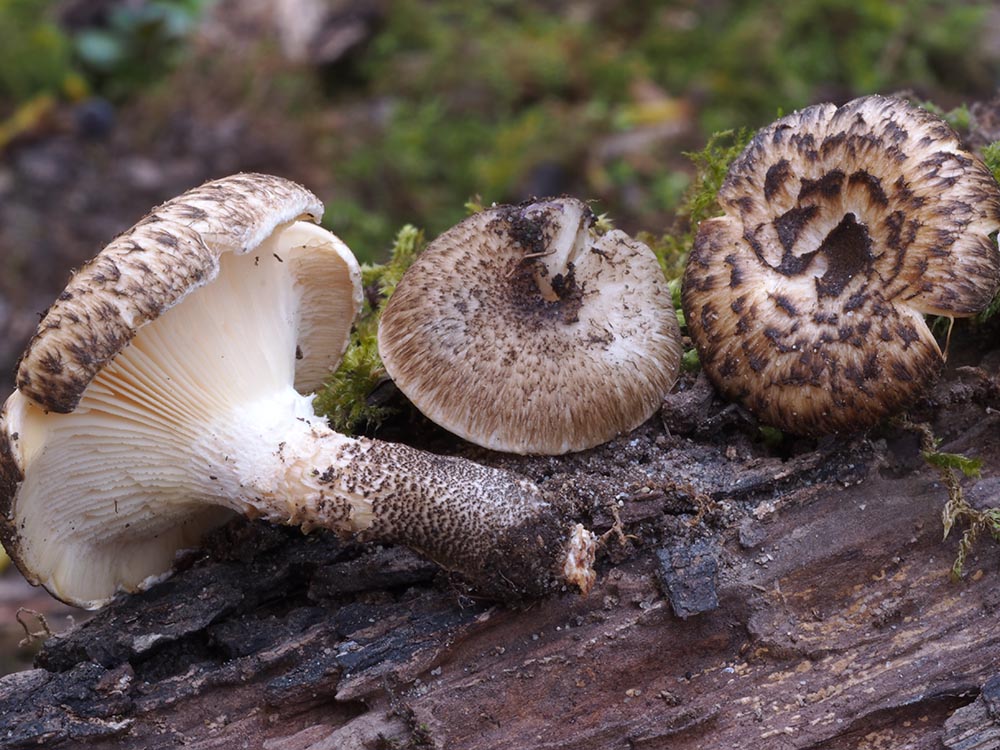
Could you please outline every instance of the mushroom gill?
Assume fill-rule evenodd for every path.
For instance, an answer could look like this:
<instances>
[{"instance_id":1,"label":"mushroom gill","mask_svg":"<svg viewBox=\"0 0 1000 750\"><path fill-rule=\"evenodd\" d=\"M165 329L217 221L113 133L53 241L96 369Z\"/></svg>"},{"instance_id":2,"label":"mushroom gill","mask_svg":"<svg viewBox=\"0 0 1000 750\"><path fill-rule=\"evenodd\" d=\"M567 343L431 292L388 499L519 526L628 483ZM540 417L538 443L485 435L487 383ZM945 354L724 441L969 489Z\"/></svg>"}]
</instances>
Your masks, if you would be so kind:
<instances>
[{"instance_id":1,"label":"mushroom gill","mask_svg":"<svg viewBox=\"0 0 1000 750\"><path fill-rule=\"evenodd\" d=\"M854 431L868 427L912 401L936 373L944 358L925 321L924 315L973 316L990 302L1000 285L1000 255L991 234L1000 228L1000 190L984 163L963 148L953 130L940 119L897 98L869 96L838 106L819 104L783 118L760 131L732 165L717 198L725 215L701 223L684 277L683 309L705 371L723 396L742 403L765 422L795 434L812 435Z\"/></svg>"}]
</instances>

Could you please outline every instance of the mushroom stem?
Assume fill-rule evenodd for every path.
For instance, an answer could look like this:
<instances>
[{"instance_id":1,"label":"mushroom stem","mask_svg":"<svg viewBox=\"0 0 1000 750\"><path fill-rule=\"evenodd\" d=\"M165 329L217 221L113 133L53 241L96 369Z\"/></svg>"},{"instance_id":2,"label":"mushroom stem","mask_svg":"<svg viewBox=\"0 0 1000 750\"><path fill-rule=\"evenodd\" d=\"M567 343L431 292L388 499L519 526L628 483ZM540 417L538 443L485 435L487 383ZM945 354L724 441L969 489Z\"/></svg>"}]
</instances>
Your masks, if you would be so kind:
<instances>
[{"instance_id":1,"label":"mushroom stem","mask_svg":"<svg viewBox=\"0 0 1000 750\"><path fill-rule=\"evenodd\" d=\"M376 440L351 438L330 430L322 420L312 415L308 399L291 390L276 402L271 399L243 411L227 424L217 425L198 452L221 457L221 461L208 467L209 474L225 486L226 506L245 514L308 529L320 527L358 536L363 540L405 544L466 578L483 594L509 600L539 595L570 583L586 593L593 583L594 537L580 526L567 524L534 484L511 473L458 458L446 457ZM260 444L247 451L247 434ZM240 441L241 450L229 450L229 440Z\"/></svg>"}]
</instances>

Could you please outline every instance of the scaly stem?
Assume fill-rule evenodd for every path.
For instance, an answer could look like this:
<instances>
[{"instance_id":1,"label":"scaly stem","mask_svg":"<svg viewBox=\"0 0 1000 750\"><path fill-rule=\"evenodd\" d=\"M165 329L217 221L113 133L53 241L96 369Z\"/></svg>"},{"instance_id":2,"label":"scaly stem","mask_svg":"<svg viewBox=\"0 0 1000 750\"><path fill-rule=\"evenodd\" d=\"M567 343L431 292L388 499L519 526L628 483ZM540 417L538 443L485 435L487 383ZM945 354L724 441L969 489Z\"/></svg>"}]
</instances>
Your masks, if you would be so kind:
<instances>
[{"instance_id":1,"label":"scaly stem","mask_svg":"<svg viewBox=\"0 0 1000 750\"><path fill-rule=\"evenodd\" d=\"M533 483L514 474L461 459L434 455L405 446L367 439L352 439L330 430L317 418L299 417L285 431L265 433L284 436L280 444L272 438L270 451L257 451L253 465L234 466L239 488L231 505L250 515L261 515L273 521L357 534L360 539L404 544L468 579L480 593L507 600L536 596L570 583L587 592L593 582L594 537L580 526L566 523Z\"/></svg>"}]
</instances>

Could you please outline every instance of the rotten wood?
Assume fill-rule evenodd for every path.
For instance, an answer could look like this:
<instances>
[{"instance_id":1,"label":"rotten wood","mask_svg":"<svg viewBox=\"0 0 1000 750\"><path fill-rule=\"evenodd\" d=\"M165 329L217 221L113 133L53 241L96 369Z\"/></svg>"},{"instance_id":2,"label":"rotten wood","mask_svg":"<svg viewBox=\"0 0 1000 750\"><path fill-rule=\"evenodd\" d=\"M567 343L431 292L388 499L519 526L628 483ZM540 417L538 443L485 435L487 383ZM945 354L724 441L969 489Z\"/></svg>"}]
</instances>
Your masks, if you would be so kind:
<instances>
[{"instance_id":1,"label":"rotten wood","mask_svg":"<svg viewBox=\"0 0 1000 750\"><path fill-rule=\"evenodd\" d=\"M916 436L889 427L861 436L769 444L745 413L716 399L703 379L687 378L657 418L632 434L587 453L555 458L502 456L464 446L464 455L529 475L567 512L603 533L620 521L622 534L607 534L595 590L587 598L565 593L515 610L479 600L457 582L405 550L354 546L331 537L240 522L219 532L174 577L144 594L120 598L85 624L45 642L33 669L0 679L0 748L260 748L270 750L321 750L336 748L672 748L975 749L1000 746L995 675L1000 674L1000 550L987 539L979 540L961 582L948 577L960 530L944 541L939 514L948 496L936 472L922 461ZM983 458L983 478L962 480L972 505L995 505L1000 483L1000 400L994 355L974 356L953 341L953 366L912 417L930 421L945 449Z\"/></svg>"}]
</instances>

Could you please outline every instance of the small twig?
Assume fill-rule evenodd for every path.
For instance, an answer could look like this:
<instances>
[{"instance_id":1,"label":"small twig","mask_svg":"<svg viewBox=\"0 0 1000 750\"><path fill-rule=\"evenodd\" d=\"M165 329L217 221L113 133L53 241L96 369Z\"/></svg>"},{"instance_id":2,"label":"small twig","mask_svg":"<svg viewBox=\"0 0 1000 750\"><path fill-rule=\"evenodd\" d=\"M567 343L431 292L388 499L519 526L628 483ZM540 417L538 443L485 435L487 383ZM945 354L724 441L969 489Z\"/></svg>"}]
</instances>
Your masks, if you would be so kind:
<instances>
[{"instance_id":1,"label":"small twig","mask_svg":"<svg viewBox=\"0 0 1000 750\"><path fill-rule=\"evenodd\" d=\"M521 264L528 260L549 256L555 253L555 249L549 249L549 250L527 253L520 257L512 266L508 272L506 278L511 278L520 270Z\"/></svg>"},{"instance_id":2,"label":"small twig","mask_svg":"<svg viewBox=\"0 0 1000 750\"><path fill-rule=\"evenodd\" d=\"M955 318L948 316L949 324L946 337L945 344L943 351L943 357L945 361L947 361L950 345L951 337L955 322Z\"/></svg>"},{"instance_id":3,"label":"small twig","mask_svg":"<svg viewBox=\"0 0 1000 750\"><path fill-rule=\"evenodd\" d=\"M17 621L24 630L26 637L19 642L19 647L24 648L29 646L38 641L43 641L54 635L47 622L45 616L41 613L32 609L22 607L17 610L15 617ZM25 614L33 616L36 620L36 624L40 626L40 630L31 630L30 625L21 617Z\"/></svg>"},{"instance_id":4,"label":"small twig","mask_svg":"<svg viewBox=\"0 0 1000 750\"><path fill-rule=\"evenodd\" d=\"M608 507L613 519L613 524L611 528L600 536L597 543L602 547L607 545L609 539L613 536L617 539L620 545L625 547L629 539L637 539L638 537L634 535L628 535L624 533L624 524L621 519L619 507L616 500L612 500L608 505Z\"/></svg>"},{"instance_id":5,"label":"small twig","mask_svg":"<svg viewBox=\"0 0 1000 750\"><path fill-rule=\"evenodd\" d=\"M693 527L701 525L707 515L716 513L719 509L718 503L707 494L697 490L689 483L681 485L675 485L675 488L690 496L696 511L695 515L688 524Z\"/></svg>"}]
</instances>

